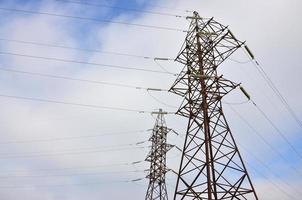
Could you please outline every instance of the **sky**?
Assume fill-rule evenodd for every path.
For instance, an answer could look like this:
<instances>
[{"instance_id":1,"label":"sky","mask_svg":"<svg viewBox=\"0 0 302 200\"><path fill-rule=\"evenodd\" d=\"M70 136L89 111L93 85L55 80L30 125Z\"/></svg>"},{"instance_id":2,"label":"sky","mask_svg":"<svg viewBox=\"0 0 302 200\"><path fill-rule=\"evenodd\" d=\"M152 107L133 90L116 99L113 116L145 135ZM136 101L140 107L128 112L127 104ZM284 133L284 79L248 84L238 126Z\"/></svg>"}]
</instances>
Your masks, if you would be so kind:
<instances>
[{"instance_id":1,"label":"sky","mask_svg":"<svg viewBox=\"0 0 302 200\"><path fill-rule=\"evenodd\" d=\"M81 1L82 3L101 4L102 6L85 5L63 1L47 0L2 0L0 4L0 111L0 198L6 200L30 199L34 200L127 199L136 200L145 198L148 182L145 176L150 164L144 161L150 146L149 138L156 116L146 113L106 109L97 106L111 107L141 111L155 111L161 108L169 112L175 112L183 99L171 93L121 87L116 84L147 88L169 89L182 68L181 64L171 61L153 61L153 57L176 58L184 39L190 21L173 15L189 16L195 9L202 17L213 17L219 22L229 27L239 40L245 41L262 67L284 97L299 119L302 120L300 59L302 40L300 36L302 31L300 7L302 3L297 0L252 1L232 0L228 1L216 0L158 0L150 2L145 0ZM236 89L225 98L223 106L226 116L259 198L265 200L284 199L301 199L302 175L302 129L261 76L253 63L243 50L240 49L220 66L219 72L229 79L242 84L260 109L264 111L274 125L270 124L251 102L246 102L245 97ZM173 115L166 115L167 126L184 135L187 119ZM168 154L167 166L177 171L179 164L180 152L173 148ZM173 195L176 177L173 173L167 173L167 186L170 199ZM182 147L183 137L170 133L167 142ZM61 16L45 15L4 10L3 8L15 9L57 14ZM23 98L31 98L70 103L66 104L33 101ZM73 49L36 45L32 43L41 43L75 48ZM130 54L135 56L116 55L118 54ZM63 17L62 16L76 16L79 18ZM108 85L99 82L114 83ZM40 74L52 75L47 77Z\"/></svg>"}]
</instances>

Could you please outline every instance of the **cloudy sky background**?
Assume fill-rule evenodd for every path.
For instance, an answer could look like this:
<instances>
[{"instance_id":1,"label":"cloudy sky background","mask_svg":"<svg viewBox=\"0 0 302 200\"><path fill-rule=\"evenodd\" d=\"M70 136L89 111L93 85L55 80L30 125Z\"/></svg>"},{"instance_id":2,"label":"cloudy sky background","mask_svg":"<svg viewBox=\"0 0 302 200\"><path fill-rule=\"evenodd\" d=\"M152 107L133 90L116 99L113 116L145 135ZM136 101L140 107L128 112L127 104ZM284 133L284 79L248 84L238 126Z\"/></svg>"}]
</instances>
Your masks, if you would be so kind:
<instances>
[{"instance_id":1,"label":"cloudy sky background","mask_svg":"<svg viewBox=\"0 0 302 200\"><path fill-rule=\"evenodd\" d=\"M47 200L62 199L70 200L87 199L143 199L147 188L147 179L135 182L130 180L145 178L148 163L142 162L134 165L130 163L144 160L150 145L147 141L156 116L142 113L110 110L23 100L3 97L8 95L46 99L67 102L151 111L161 108L168 111L175 111L181 102L180 98L166 92L150 92L152 96L143 90L52 78L6 71L8 69L114 83L146 87L168 89L176 77L169 74L120 69L101 66L47 60L8 55L10 53L138 68L150 70L163 71L152 59L147 59L98 53L9 42L2 39L27 41L103 51L157 57L175 58L185 37L183 32L109 23L100 23L84 20L11 12L0 9L1 18L0 41L0 96L0 121L1 125L0 144L0 197L5 200L28 199L36 200L43 199ZM269 117L288 141L285 141L251 103L235 104L245 101L245 97L238 91L231 93L224 101L235 105L224 105L227 118L260 198L265 200L282 199L300 199L302 183L302 141L301 128L288 112L261 77L252 63L240 64L228 59L219 69L227 78L236 82L241 82L256 103ZM261 65L286 99L299 118L302 119L301 92L301 75L300 60L302 40L300 36L302 26L299 22L301 2L296 0L254 1L241 1L237 0L225 1L194 0L162 1L127 0L105 1L90 1L88 2L148 11L170 13L181 15L192 15L184 10L195 10L205 17L214 17L218 21L229 26L237 38L247 42ZM187 20L174 17L105 7L88 6L57 1L47 0L41 1L12 0L1 1L0 8L13 8L138 24L152 25L186 30L188 26ZM186 119L169 114L166 118L168 126L183 134L186 126ZM170 168L177 170L180 156L178 150L170 150L168 157L168 164ZM178 73L182 66L171 61L159 61L168 72ZM167 183L170 197L172 197L176 175L167 174ZM250 60L240 49L232 56L232 60L243 61ZM183 137L169 134L169 143L182 146ZM250 123L252 129L236 114L234 110Z\"/></svg>"}]
</instances>

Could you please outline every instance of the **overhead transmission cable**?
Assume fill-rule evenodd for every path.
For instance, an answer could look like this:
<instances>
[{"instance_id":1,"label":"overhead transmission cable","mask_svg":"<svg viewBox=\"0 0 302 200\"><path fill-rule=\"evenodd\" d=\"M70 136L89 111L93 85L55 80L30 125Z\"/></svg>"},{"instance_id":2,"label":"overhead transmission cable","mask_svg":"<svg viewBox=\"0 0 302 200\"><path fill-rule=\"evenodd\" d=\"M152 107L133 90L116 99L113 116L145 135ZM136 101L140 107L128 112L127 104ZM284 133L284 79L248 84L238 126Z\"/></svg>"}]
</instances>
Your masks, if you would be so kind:
<instances>
[{"instance_id":1,"label":"overhead transmission cable","mask_svg":"<svg viewBox=\"0 0 302 200\"><path fill-rule=\"evenodd\" d=\"M242 145L240 145L240 148L243 149L250 155L259 163L265 168L279 180L279 181L285 183L283 184L289 186L293 186L292 184L286 181L281 178L280 174L276 173L275 174L273 170L272 170L270 166L269 166L255 155L255 154L251 152L253 151L248 151L248 149ZM298 190L294 188L290 187L289 189L292 188L297 193L301 196L302 194L302 192L301 192Z\"/></svg>"},{"instance_id":2,"label":"overhead transmission cable","mask_svg":"<svg viewBox=\"0 0 302 200\"><path fill-rule=\"evenodd\" d=\"M235 62L235 63L244 64L252 62L254 60L249 60L251 59L243 61L239 60L229 57L228 60Z\"/></svg>"},{"instance_id":3,"label":"overhead transmission cable","mask_svg":"<svg viewBox=\"0 0 302 200\"><path fill-rule=\"evenodd\" d=\"M154 60L154 63L158 66L164 71L168 73L172 73L173 75L173 73L169 71L164 67L162 67L164 66L160 64L159 61L170 61L175 59L168 58L164 58L156 57L152 60Z\"/></svg>"},{"instance_id":4,"label":"overhead transmission cable","mask_svg":"<svg viewBox=\"0 0 302 200\"><path fill-rule=\"evenodd\" d=\"M239 119L247 125L251 131L253 133L259 137L271 150L274 153L280 158L285 162L283 163L289 163L288 159L279 152L277 148L276 148L267 140L261 134L238 112L230 105L230 109L239 117ZM288 167L289 167L294 171L300 176L302 176L302 172L298 171L300 170L291 165L288 165Z\"/></svg>"},{"instance_id":5,"label":"overhead transmission cable","mask_svg":"<svg viewBox=\"0 0 302 200\"><path fill-rule=\"evenodd\" d=\"M263 69L260 64L253 63L259 68L257 68L260 74L261 72L264 79L265 78L268 84L274 92L275 94L279 99L288 111L290 114L295 120L299 125L301 129L302 127L302 123L301 121L296 114L289 104L285 98L278 89L267 74Z\"/></svg>"},{"instance_id":6,"label":"overhead transmission cable","mask_svg":"<svg viewBox=\"0 0 302 200\"><path fill-rule=\"evenodd\" d=\"M118 107L113 107L97 105L89 104L76 103L63 101L54 100L38 98L30 97L19 96L13 95L0 94L0 97L14 99L29 101L42 102L47 103L51 103L58 104L75 106L88 108L99 109L110 110L123 111L139 113L144 113L151 114L155 112L151 111L141 110L122 108ZM174 112L166 112L166 114L174 114Z\"/></svg>"},{"instance_id":7,"label":"overhead transmission cable","mask_svg":"<svg viewBox=\"0 0 302 200\"><path fill-rule=\"evenodd\" d=\"M284 140L297 156L302 160L302 155L296 148L283 133L275 124L269 117L255 102L247 92L241 85L240 88L240 89L242 92L247 98L251 103L252 101L253 106L257 107L256 108L260 113L269 123L276 131L280 137Z\"/></svg>"},{"instance_id":8,"label":"overhead transmission cable","mask_svg":"<svg viewBox=\"0 0 302 200\"><path fill-rule=\"evenodd\" d=\"M94 84L108 85L112 86L128 88L140 90L153 91L168 91L167 89L147 87L143 87L139 86L125 84L119 83L114 83L110 82L93 80L76 78L65 76L49 74L35 72L19 70L4 68L3 69L1 65L0 67L0 71L10 72L13 73L29 75L36 76L45 77L50 78L67 80L80 82L84 82Z\"/></svg>"},{"instance_id":9,"label":"overhead transmission cable","mask_svg":"<svg viewBox=\"0 0 302 200\"><path fill-rule=\"evenodd\" d=\"M286 99L281 93L272 80L264 70L263 68L255 58L255 57L249 48L245 45L244 47L245 53L255 62L252 62L258 72L266 82L271 89L287 110L300 127L301 129L302 127L302 122L299 118Z\"/></svg>"},{"instance_id":10,"label":"overhead transmission cable","mask_svg":"<svg viewBox=\"0 0 302 200\"><path fill-rule=\"evenodd\" d=\"M43 15L47 16L65 18L79 20L94 22L99 23L109 23L123 25L127 25L131 26L144 28L161 30L172 31L183 32L187 32L187 31L182 29L169 27L152 25L141 24L128 22L118 21L101 19L85 17L69 15L61 14L46 12L38 11L26 10L14 8L10 8L0 7L0 10L5 11L20 13L27 14L39 15Z\"/></svg>"},{"instance_id":11,"label":"overhead transmission cable","mask_svg":"<svg viewBox=\"0 0 302 200\"><path fill-rule=\"evenodd\" d=\"M144 162L144 160L138 160L140 161L127 162L121 163L107 164L109 163L97 165L93 165L79 166L73 167L55 168L42 168L34 169L32 170L36 172L39 171L59 171L72 170L87 169L104 168L108 167L123 166L133 166ZM12 172L29 172L26 170L7 170L6 169L5 174L8 174ZM3 170L2 173L4 173Z\"/></svg>"},{"instance_id":12,"label":"overhead transmission cable","mask_svg":"<svg viewBox=\"0 0 302 200\"><path fill-rule=\"evenodd\" d=\"M276 131L278 134L288 145L302 161L302 155L296 148L282 132L269 117L253 100L252 101L253 104L256 108L263 116Z\"/></svg>"},{"instance_id":13,"label":"overhead transmission cable","mask_svg":"<svg viewBox=\"0 0 302 200\"><path fill-rule=\"evenodd\" d=\"M260 107L258 107L256 103L252 100L250 96L245 90L243 87L240 87L240 89L247 98L247 99L253 103L253 104L257 109L265 118L277 131L282 138L292 149L299 157L301 156L300 154L287 138L285 136L265 113ZM284 158L282 154L281 154L276 150L275 150L273 146L266 141L264 137L263 137L246 121L239 113L234 110L232 106L230 106L233 111L249 126L252 130L254 130L257 135L275 152L283 159L287 162L287 159ZM270 170L270 168L255 156L250 152L250 154L254 156L263 166ZM301 175L302 174L298 170L291 166L289 167L293 168L297 173L297 174ZM274 174L276 176L279 178L280 178L279 176ZM295 191L299 193L301 192L297 191ZM248 153L247 149L243 149L246 150ZM290 194L289 197L292 197ZM282 181L281 178L280 180ZM288 195L287 192L286 194Z\"/></svg>"},{"instance_id":14,"label":"overhead transmission cable","mask_svg":"<svg viewBox=\"0 0 302 200\"><path fill-rule=\"evenodd\" d=\"M258 168L254 167L250 164L248 163L250 162L246 162L250 168L251 168L258 174L263 177L274 186L274 188L278 190L286 196L290 198L288 199L292 199L299 200L297 199L285 190L273 181L260 170Z\"/></svg>"},{"instance_id":15,"label":"overhead transmission cable","mask_svg":"<svg viewBox=\"0 0 302 200\"><path fill-rule=\"evenodd\" d=\"M19 140L15 140L3 142L4 141L0 142L0 145L7 144L13 144L18 143L16 144L23 143L31 143L50 142L59 141L70 140L74 140L88 138L105 137L103 136L119 135L134 134L146 132L149 130L135 130L133 131L118 132L99 134L88 135L72 136L61 137L49 138L35 139Z\"/></svg>"},{"instance_id":16,"label":"overhead transmission cable","mask_svg":"<svg viewBox=\"0 0 302 200\"><path fill-rule=\"evenodd\" d=\"M44 154L23 155L19 155L3 156L0 157L0 160L5 159L18 159L31 158L40 157L57 156L75 155L88 154L98 153L107 152L112 152L117 151L115 152L121 151L139 149L143 149L148 148L150 147L140 146L138 147L128 147L109 149L92 150L88 151L76 151L64 152L60 152Z\"/></svg>"},{"instance_id":17,"label":"overhead transmission cable","mask_svg":"<svg viewBox=\"0 0 302 200\"><path fill-rule=\"evenodd\" d=\"M247 101L237 102L231 102L223 101L224 104L231 105L240 105L244 104L249 103L249 100L245 100ZM0 70L1 70L1 69L0 68Z\"/></svg>"},{"instance_id":18,"label":"overhead transmission cable","mask_svg":"<svg viewBox=\"0 0 302 200\"><path fill-rule=\"evenodd\" d=\"M151 90L147 90L147 92L151 98L155 100L157 102L165 106L172 108L177 108L177 106L171 105L167 103L166 103L163 101L154 96L150 91Z\"/></svg>"},{"instance_id":19,"label":"overhead transmission cable","mask_svg":"<svg viewBox=\"0 0 302 200\"><path fill-rule=\"evenodd\" d=\"M172 13L168 13L164 12L154 11L139 9L123 7L107 5L103 4L99 4L93 3L85 2L70 0L56 0L54 1L65 3L80 5L88 6L93 7L100 7L114 9L120 10L124 10L134 12L150 14L154 15L167 16L181 18L185 18L185 16L177 15Z\"/></svg>"},{"instance_id":20,"label":"overhead transmission cable","mask_svg":"<svg viewBox=\"0 0 302 200\"><path fill-rule=\"evenodd\" d=\"M64 149L58 152L69 152L87 150L93 150L98 149L103 150L101 149L108 150L106 149L110 150L115 148L116 147L133 147L138 146L147 142L148 141L140 141L142 142L138 142L127 144L119 144L103 146L93 147L84 147L80 148ZM47 152L35 151L36 152L30 152L14 153L15 154L8 153L10 154L4 153L0 153L0 159L3 156L13 156L18 155L16 156L23 155L40 154L51 153L47 151Z\"/></svg>"},{"instance_id":21,"label":"overhead transmission cable","mask_svg":"<svg viewBox=\"0 0 302 200\"><path fill-rule=\"evenodd\" d=\"M60 174L47 174L29 175L9 175L1 176L0 174L0 179L18 178L37 178L54 177L64 177L87 176L91 176L107 174L115 174L130 173L145 172L145 170L127 170L122 171L120 170L117 170L113 171L104 171L98 172L82 173L78 173Z\"/></svg>"},{"instance_id":22,"label":"overhead transmission cable","mask_svg":"<svg viewBox=\"0 0 302 200\"><path fill-rule=\"evenodd\" d=\"M60 184L47 184L41 185L43 184L37 185L24 185L16 186L18 185L4 186L0 186L0 189L35 189L38 187L59 187L76 186L99 185L104 184L108 184L113 183L111 184L120 183L133 183L144 179L142 178L139 178L130 180L129 179L120 181L114 181L98 182L94 182L78 183Z\"/></svg>"},{"instance_id":23,"label":"overhead transmission cable","mask_svg":"<svg viewBox=\"0 0 302 200\"><path fill-rule=\"evenodd\" d=\"M0 51L0 55L5 55L23 57L35 59L56 61L59 62L69 63L82 64L89 65L97 67L111 68L127 70L141 71L148 72L156 73L167 74L176 76L177 74L170 73L163 71L156 70L146 69L135 67L123 66L119 65L115 65L99 63L90 62L74 60L70 60L66 59L51 57L38 56L23 54L18 53L6 52Z\"/></svg>"},{"instance_id":24,"label":"overhead transmission cable","mask_svg":"<svg viewBox=\"0 0 302 200\"><path fill-rule=\"evenodd\" d=\"M169 58L164 58L160 57L148 56L133 54L124 53L112 51L105 51L97 49L84 48L74 47L62 45L53 44L37 42L33 41L18 40L14 39L0 38L0 41L10 42L22 44L26 44L38 46L49 47L65 49L80 51L86 52L90 52L102 54L106 54L113 55L131 57L144 59L153 60L161 60L172 61L175 59Z\"/></svg>"},{"instance_id":25,"label":"overhead transmission cable","mask_svg":"<svg viewBox=\"0 0 302 200\"><path fill-rule=\"evenodd\" d=\"M48 74L33 72L18 70L11 69L5 68L1 68L1 65L0 67L0 71L10 72L14 73L30 75L44 77L59 79L74 81L84 82L88 83L97 84L114 86L128 88L139 90L143 90L147 91L148 95L152 98L159 103L172 108L176 108L176 106L173 106L166 103L158 99L158 98L151 94L151 91L160 92L164 91L166 92L169 90L167 89L157 88L149 87L145 87L130 85L118 83L113 83L109 82L92 80L75 78L71 77L63 76ZM1 141L0 143L1 145Z\"/></svg>"}]
</instances>

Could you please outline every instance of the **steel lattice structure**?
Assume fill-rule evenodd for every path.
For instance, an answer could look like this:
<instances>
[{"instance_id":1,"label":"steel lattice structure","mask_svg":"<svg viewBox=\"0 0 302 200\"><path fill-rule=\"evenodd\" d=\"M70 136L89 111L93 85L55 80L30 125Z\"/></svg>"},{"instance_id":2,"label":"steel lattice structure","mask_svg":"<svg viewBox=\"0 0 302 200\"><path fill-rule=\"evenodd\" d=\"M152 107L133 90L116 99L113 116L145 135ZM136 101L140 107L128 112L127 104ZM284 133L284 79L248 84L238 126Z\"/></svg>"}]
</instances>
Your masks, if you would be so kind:
<instances>
[{"instance_id":1,"label":"steel lattice structure","mask_svg":"<svg viewBox=\"0 0 302 200\"><path fill-rule=\"evenodd\" d=\"M167 200L168 197L165 180L165 176L168 170L166 166L166 153L174 146L167 144L167 134L171 129L167 128L166 123L164 117L165 112L163 112L160 108L159 112L153 112L158 114L156 120L156 122L153 129L151 138L148 140L152 142L151 149L146 159L146 161L150 162L150 170L147 176L148 180L149 178L149 183L145 200Z\"/></svg>"},{"instance_id":2,"label":"steel lattice structure","mask_svg":"<svg viewBox=\"0 0 302 200\"><path fill-rule=\"evenodd\" d=\"M225 26L217 22L213 18L209 19L201 18L196 11L192 17L188 17L191 21L185 41L181 51L175 60L185 65L182 71L169 91L183 97L184 99L182 104L176 114L189 118L188 123L186 136L183 148L181 161L175 190L174 199L187 199L217 200L228 199L258 199L253 186L231 132L222 109L222 98L239 85L224 78L217 71L217 67L234 52L244 44L244 43L236 39L229 29Z\"/></svg>"}]
</instances>

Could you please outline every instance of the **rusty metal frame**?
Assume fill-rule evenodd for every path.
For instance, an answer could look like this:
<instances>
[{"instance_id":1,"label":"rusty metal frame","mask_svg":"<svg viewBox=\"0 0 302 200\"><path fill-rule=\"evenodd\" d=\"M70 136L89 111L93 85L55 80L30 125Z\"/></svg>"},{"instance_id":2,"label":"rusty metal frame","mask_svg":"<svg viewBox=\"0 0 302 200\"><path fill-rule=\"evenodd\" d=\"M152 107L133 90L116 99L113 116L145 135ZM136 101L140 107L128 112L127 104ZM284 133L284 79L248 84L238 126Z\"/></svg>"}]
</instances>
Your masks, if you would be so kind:
<instances>
[{"instance_id":1,"label":"rusty metal frame","mask_svg":"<svg viewBox=\"0 0 302 200\"><path fill-rule=\"evenodd\" d=\"M215 200L226 200L239 199L258 200L253 186L223 112L221 100L224 96L234 89L239 85L229 80L218 74L217 70L218 66L245 43L236 39L228 27L216 22L213 18L209 19L202 19L197 12L194 12L185 41L183 48L175 60L185 65L169 92L182 96L184 99L176 114L189 118L188 122L187 129L177 181L175 190L174 199Z\"/></svg>"}]
</instances>

